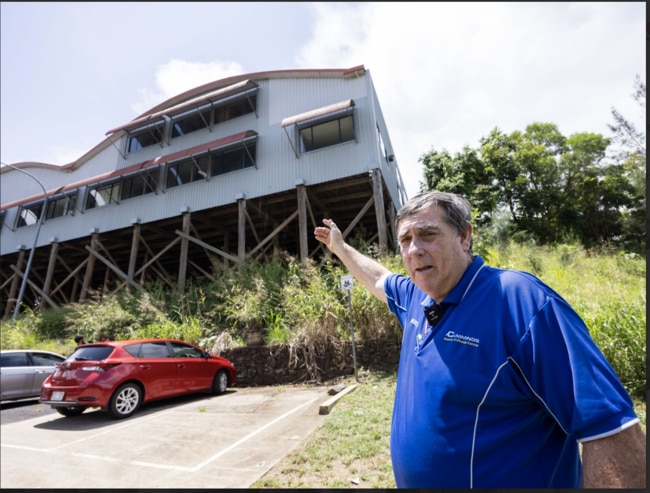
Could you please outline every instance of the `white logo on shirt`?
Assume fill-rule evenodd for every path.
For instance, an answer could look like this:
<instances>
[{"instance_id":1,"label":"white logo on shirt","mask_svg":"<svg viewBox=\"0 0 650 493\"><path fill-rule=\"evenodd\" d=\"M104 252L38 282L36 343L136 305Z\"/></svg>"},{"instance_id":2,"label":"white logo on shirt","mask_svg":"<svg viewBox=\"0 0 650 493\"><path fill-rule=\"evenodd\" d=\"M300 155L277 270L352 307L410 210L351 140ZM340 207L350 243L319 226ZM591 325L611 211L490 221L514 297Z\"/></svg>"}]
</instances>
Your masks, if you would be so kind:
<instances>
[{"instance_id":1,"label":"white logo on shirt","mask_svg":"<svg viewBox=\"0 0 650 493\"><path fill-rule=\"evenodd\" d=\"M456 342L473 346L478 348L480 341L478 338L471 337L456 333L452 331L448 331L445 335L444 340L448 342Z\"/></svg>"}]
</instances>

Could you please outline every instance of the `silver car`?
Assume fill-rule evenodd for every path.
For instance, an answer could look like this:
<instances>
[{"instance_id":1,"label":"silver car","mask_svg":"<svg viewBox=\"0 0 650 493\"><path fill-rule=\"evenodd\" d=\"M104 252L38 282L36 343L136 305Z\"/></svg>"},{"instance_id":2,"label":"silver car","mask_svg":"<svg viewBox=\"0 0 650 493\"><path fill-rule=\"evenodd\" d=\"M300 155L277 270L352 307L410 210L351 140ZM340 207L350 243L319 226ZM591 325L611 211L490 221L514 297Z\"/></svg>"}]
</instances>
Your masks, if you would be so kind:
<instances>
[{"instance_id":1,"label":"silver car","mask_svg":"<svg viewBox=\"0 0 650 493\"><path fill-rule=\"evenodd\" d=\"M40 395L42 383L55 369L56 364L63 362L67 357L53 352L41 350L1 350L0 355L0 401L6 401L33 398L38 398Z\"/></svg>"}]
</instances>

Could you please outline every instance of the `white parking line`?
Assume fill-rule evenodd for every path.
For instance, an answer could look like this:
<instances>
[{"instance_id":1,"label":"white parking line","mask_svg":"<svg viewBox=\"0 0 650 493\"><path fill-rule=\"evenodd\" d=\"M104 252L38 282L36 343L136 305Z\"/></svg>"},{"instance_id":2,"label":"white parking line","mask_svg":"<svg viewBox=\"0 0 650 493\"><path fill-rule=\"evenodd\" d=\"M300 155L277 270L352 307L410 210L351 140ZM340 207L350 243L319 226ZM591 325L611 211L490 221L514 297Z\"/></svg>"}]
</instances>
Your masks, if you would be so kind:
<instances>
[{"instance_id":1,"label":"white parking line","mask_svg":"<svg viewBox=\"0 0 650 493\"><path fill-rule=\"evenodd\" d=\"M208 459L199 464L191 469L192 472L196 472L219 457L248 440L262 431L285 418L300 409L313 403L318 398L315 398L297 407L254 431Z\"/></svg>"},{"instance_id":2,"label":"white parking line","mask_svg":"<svg viewBox=\"0 0 650 493\"><path fill-rule=\"evenodd\" d=\"M178 471L185 472L196 472L228 452L239 446L256 435L299 410L311 404L319 398L313 398L313 399L300 405L257 429L247 435L224 449L198 464L192 467L163 464L114 458L84 453L70 452L69 455L103 461L152 468ZM21 449L48 453L85 441L94 439L99 436L115 431L116 427L109 430L52 448L47 449L7 444L1 444L2 447ZM117 430L122 429L141 423L142 419L120 426ZM158 413L145 420L153 419L174 412L170 410L163 413Z\"/></svg>"},{"instance_id":3,"label":"white parking line","mask_svg":"<svg viewBox=\"0 0 650 493\"><path fill-rule=\"evenodd\" d=\"M158 413L149 417L141 418L137 420L132 420L119 427L112 427L105 431L87 436L74 441L65 443L53 448L42 448L25 446L1 443L0 446L10 448L28 450L48 453L79 443L97 438L97 437L111 433L117 430L120 430L134 426L139 424L143 421L148 421L173 412L173 410L169 410L164 412Z\"/></svg>"}]
</instances>

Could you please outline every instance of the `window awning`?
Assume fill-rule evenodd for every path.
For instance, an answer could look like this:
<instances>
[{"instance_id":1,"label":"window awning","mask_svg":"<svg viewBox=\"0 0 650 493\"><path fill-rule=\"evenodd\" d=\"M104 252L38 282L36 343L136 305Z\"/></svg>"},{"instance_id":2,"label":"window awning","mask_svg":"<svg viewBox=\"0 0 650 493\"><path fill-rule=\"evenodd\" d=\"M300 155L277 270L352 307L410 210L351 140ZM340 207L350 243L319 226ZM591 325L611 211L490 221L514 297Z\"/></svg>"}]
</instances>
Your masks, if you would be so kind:
<instances>
[{"instance_id":1,"label":"window awning","mask_svg":"<svg viewBox=\"0 0 650 493\"><path fill-rule=\"evenodd\" d=\"M119 177L135 172L140 171L161 164L169 162L200 153L226 147L240 143L244 143L252 141L258 136L257 132L250 130L242 132L208 142L204 144L173 153L123 168L108 172L102 174L69 184L61 188L47 192L48 197L62 192L66 192L72 190L85 186L113 180ZM5 210L20 205L26 204L44 198L44 194L40 193L32 196L16 200L12 202L0 205L0 210Z\"/></svg>"},{"instance_id":2,"label":"window awning","mask_svg":"<svg viewBox=\"0 0 650 493\"><path fill-rule=\"evenodd\" d=\"M215 103L230 96L253 89L257 89L258 85L253 81L249 80L245 80L235 84L207 93L184 102L171 107L134 120L124 125L117 127L106 132L106 135L110 135L122 130L128 131L145 126L150 124L164 121L164 116L173 116L189 110L196 109L202 105L211 103Z\"/></svg>"},{"instance_id":3,"label":"window awning","mask_svg":"<svg viewBox=\"0 0 650 493\"><path fill-rule=\"evenodd\" d=\"M343 110L347 110L353 108L355 104L353 99L349 99L341 102L335 103L331 105L312 110L296 115L285 118L281 121L281 126L284 127L295 124L318 119L322 117L326 117Z\"/></svg>"},{"instance_id":4,"label":"window awning","mask_svg":"<svg viewBox=\"0 0 650 493\"><path fill-rule=\"evenodd\" d=\"M254 139L258 136L257 132L248 129L247 131L236 134L213 141L164 156L148 162L151 165L170 162L183 158L205 152L227 147L233 145L250 141Z\"/></svg>"}]
</instances>

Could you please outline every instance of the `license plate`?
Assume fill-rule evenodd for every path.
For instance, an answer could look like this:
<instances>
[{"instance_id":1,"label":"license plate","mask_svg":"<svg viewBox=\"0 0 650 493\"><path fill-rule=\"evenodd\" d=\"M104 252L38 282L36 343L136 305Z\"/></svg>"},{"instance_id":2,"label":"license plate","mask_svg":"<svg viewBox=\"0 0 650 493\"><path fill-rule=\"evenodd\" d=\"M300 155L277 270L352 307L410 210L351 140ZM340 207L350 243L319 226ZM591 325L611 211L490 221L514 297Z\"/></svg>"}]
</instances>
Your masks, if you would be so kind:
<instances>
[{"instance_id":1,"label":"license plate","mask_svg":"<svg viewBox=\"0 0 650 493\"><path fill-rule=\"evenodd\" d=\"M66 392L60 391L54 391L52 394L52 400L55 401L62 401L64 397L65 393Z\"/></svg>"}]
</instances>

